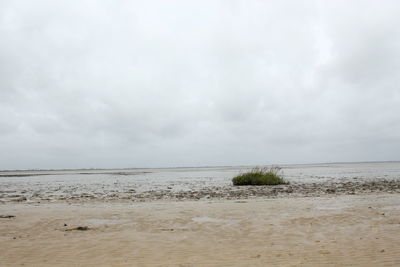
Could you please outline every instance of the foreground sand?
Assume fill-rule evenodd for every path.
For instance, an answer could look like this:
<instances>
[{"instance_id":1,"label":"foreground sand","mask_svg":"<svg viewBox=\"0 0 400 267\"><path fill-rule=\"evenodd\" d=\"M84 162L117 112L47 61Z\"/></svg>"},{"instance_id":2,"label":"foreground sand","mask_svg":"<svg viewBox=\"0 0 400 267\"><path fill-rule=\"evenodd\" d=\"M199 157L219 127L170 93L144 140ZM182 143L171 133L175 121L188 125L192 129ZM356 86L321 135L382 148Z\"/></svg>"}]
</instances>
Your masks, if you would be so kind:
<instances>
[{"instance_id":1,"label":"foreground sand","mask_svg":"<svg viewBox=\"0 0 400 267\"><path fill-rule=\"evenodd\" d=\"M218 201L103 204L105 203L77 204L4 204L0 206L0 215L14 215L16 218L0 218L0 266L204 266L400 266L400 194L374 194L373 195L329 196L314 198L287 198L234 201ZM87 231L71 230L79 226L89 226Z\"/></svg>"}]
</instances>

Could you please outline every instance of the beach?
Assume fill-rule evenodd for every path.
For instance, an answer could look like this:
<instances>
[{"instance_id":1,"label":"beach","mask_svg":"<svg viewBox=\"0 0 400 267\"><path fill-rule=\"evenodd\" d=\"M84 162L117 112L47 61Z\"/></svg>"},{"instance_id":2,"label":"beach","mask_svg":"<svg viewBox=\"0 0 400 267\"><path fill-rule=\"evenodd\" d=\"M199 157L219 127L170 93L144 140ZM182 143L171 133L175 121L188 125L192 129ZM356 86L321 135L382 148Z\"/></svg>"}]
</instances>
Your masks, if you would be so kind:
<instances>
[{"instance_id":1,"label":"beach","mask_svg":"<svg viewBox=\"0 0 400 267\"><path fill-rule=\"evenodd\" d=\"M365 164L303 166L284 169L290 184L275 186L252 186L234 187L229 183L232 175L239 172L239 168L150 170L107 171L92 171L88 175L79 171L57 174L52 171L48 173L18 172L2 172L0 200L0 266L343 266L400 266L400 207L399 163Z\"/></svg>"},{"instance_id":2,"label":"beach","mask_svg":"<svg viewBox=\"0 0 400 267\"><path fill-rule=\"evenodd\" d=\"M263 200L195 202L191 201L170 203L159 202L128 204L79 204L5 205L1 206L1 213L16 216L11 218L3 218L0 222L0 258L1 266L399 266L400 262L400 196L396 194L381 194L357 196L329 196L314 198L283 198Z\"/></svg>"}]
</instances>

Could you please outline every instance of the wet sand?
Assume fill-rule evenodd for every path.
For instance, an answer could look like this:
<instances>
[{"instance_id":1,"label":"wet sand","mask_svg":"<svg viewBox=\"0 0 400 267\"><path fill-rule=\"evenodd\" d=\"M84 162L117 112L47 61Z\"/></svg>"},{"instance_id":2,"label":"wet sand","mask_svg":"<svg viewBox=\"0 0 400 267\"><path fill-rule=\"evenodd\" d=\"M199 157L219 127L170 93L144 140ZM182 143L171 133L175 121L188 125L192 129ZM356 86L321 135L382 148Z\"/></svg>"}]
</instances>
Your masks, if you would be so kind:
<instances>
[{"instance_id":1,"label":"wet sand","mask_svg":"<svg viewBox=\"0 0 400 267\"><path fill-rule=\"evenodd\" d=\"M241 200L184 201L174 202L122 203L84 202L71 204L65 203L36 204L16 203L7 203L0 205L0 214L6 217L0 219L0 266L375 266L400 266L400 194L372 193L359 195L324 195L319 197L265 198ZM86 225L88 229L76 230ZM8 214L16 217L7 218Z\"/></svg>"}]
</instances>

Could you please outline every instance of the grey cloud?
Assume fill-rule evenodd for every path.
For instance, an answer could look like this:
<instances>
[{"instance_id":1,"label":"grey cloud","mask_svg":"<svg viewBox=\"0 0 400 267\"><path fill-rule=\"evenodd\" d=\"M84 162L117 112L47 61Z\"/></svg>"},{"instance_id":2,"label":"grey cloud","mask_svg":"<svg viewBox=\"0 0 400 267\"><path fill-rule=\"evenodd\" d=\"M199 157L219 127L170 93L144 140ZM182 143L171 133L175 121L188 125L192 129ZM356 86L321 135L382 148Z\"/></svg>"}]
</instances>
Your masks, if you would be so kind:
<instances>
[{"instance_id":1,"label":"grey cloud","mask_svg":"<svg viewBox=\"0 0 400 267\"><path fill-rule=\"evenodd\" d=\"M400 49L399 17L400 5L395 1L332 2L318 1L156 1L16 1L0 1L0 169L33 168L124 167L256 164L378 160L398 160L400 128L399 53Z\"/></svg>"}]
</instances>

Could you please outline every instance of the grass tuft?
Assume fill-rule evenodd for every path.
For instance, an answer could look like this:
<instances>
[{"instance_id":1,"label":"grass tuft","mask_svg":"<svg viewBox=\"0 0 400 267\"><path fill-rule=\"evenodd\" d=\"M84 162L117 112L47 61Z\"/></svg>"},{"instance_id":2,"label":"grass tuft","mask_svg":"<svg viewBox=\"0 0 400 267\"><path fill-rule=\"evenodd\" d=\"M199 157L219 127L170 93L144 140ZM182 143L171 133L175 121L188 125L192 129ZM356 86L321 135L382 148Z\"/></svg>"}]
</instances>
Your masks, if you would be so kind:
<instances>
[{"instance_id":1,"label":"grass tuft","mask_svg":"<svg viewBox=\"0 0 400 267\"><path fill-rule=\"evenodd\" d=\"M289 184L283 178L281 174L280 175L281 167L274 166L269 168L265 167L265 168L256 167L249 171L238 175L232 179L233 185L237 186L244 185L270 185Z\"/></svg>"}]
</instances>

